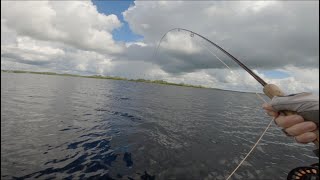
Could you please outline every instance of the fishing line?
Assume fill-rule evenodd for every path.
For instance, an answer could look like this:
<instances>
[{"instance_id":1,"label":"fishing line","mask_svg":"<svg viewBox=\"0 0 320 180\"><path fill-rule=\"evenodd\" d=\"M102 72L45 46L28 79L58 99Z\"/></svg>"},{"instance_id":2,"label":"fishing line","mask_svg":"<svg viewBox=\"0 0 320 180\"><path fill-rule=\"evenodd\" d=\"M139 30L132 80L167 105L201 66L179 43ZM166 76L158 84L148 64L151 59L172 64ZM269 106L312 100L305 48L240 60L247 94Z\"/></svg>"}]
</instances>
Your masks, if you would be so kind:
<instances>
[{"instance_id":1,"label":"fishing line","mask_svg":"<svg viewBox=\"0 0 320 180\"><path fill-rule=\"evenodd\" d=\"M239 65L243 68L254 78L263 86L267 85L267 83L258 76L252 71L243 64L241 62L219 46L208 39L199 34L193 32L189 30L180 28L176 28L168 31L162 36L156 49L154 53L154 56L156 56L157 52L160 47L161 42L168 33L174 30L178 29L179 32L181 30L192 33L189 35L193 38L195 34L203 39L207 41L223 52L236 62ZM250 155L259 143L270 127L275 118L273 118L255 143L250 150L237 166L230 174L227 178L226 180L229 180L234 174L241 166L243 163ZM223 61L213 52L206 46L201 42L198 41L203 47L213 55L233 73L235 73L238 77L242 77L236 72L233 72L231 68ZM255 93L263 102L267 103L266 100L261 97L261 95L256 92ZM247 86L248 89L248 86L244 82L244 86Z\"/></svg>"},{"instance_id":2,"label":"fishing line","mask_svg":"<svg viewBox=\"0 0 320 180\"><path fill-rule=\"evenodd\" d=\"M251 149L243 159L238 165L227 178L226 180L229 180L238 169L243 163L251 153L256 147L258 145L262 138L265 134L271 125L274 120L274 118L273 118L265 129L263 133L261 135L257 141Z\"/></svg>"},{"instance_id":3,"label":"fishing line","mask_svg":"<svg viewBox=\"0 0 320 180\"><path fill-rule=\"evenodd\" d=\"M233 73L232 69L218 57L214 52L210 51L210 49L201 42L197 40L196 41L202 45L204 47L206 47L204 48L208 50L207 51L211 53L213 55L222 63Z\"/></svg>"},{"instance_id":4,"label":"fishing line","mask_svg":"<svg viewBox=\"0 0 320 180\"><path fill-rule=\"evenodd\" d=\"M205 45L201 42L197 40L196 41L204 47L205 47L205 49L211 53L213 55L222 63L229 69L231 73L235 74L236 76L241 77L239 73L237 72L232 71L232 69L224 62L213 52ZM267 103L265 99L263 99L263 97L259 94L256 92L255 93L263 102ZM247 87L248 88L247 84L243 84ZM255 89L257 90L257 86Z\"/></svg>"},{"instance_id":5,"label":"fishing line","mask_svg":"<svg viewBox=\"0 0 320 180\"><path fill-rule=\"evenodd\" d=\"M263 87L267 85L267 83L260 77L254 72L250 69L244 64L228 52L218 45L200 34L194 32L190 30L182 28L173 28L165 33L161 38L155 51L154 55L156 55L157 52L164 37L170 32L175 30L188 32L191 33L191 37L195 37L193 36L196 35L200 37L205 40L211 44L215 47L222 51L223 53L229 57L240 66L245 70L255 79L260 83Z\"/></svg>"},{"instance_id":6,"label":"fishing line","mask_svg":"<svg viewBox=\"0 0 320 180\"><path fill-rule=\"evenodd\" d=\"M226 180L229 180L234 174L238 169L239 168L240 168L243 163L250 155L256 147L260 142L263 137L271 125L274 120L274 118L272 118L268 125L258 139L255 143L250 150L238 165L231 173L227 178ZM225 63L213 52L206 46L201 42L196 40L200 44L204 47L222 63L233 73L234 73L238 76L240 75L236 72L233 72L231 68ZM256 92L255 93L259 99L260 98L263 102L267 103L267 102L261 95Z\"/></svg>"},{"instance_id":7,"label":"fishing line","mask_svg":"<svg viewBox=\"0 0 320 180\"><path fill-rule=\"evenodd\" d=\"M272 118L272 119L269 123L267 127L266 127L264 131L260 136L259 138L250 150L243 159L238 165L231 173L226 179L227 180L229 180L243 163L249 156L260 142L263 137L267 131L270 127L275 118ZM263 99L257 92L256 94L263 102L267 103L265 99Z\"/></svg>"},{"instance_id":8,"label":"fishing line","mask_svg":"<svg viewBox=\"0 0 320 180\"><path fill-rule=\"evenodd\" d=\"M263 132L255 143L250 150L237 166L230 174L226 179L227 180L229 180L234 174L241 166L246 159L250 156L253 151L260 142L263 137L267 131L270 127L275 118L273 118L266 127ZM205 45L201 42L196 39L195 41L196 41L200 44L208 51L213 55L223 64L232 72L230 73L234 73L236 76L241 77L237 72L232 71L232 69L222 60L213 52ZM172 29L164 34L161 38L157 47L154 53L154 56L156 56L157 52L160 47L161 42L168 33L175 29ZM210 41L196 33L193 33L192 31L186 30L187 32L191 32L191 36L193 39L194 35L195 34L196 34L200 37L208 41ZM255 93L259 99L260 98L263 102L267 103L265 99L259 94L256 91ZM221 48L220 48L214 44L215 46L224 52L227 53L228 56L232 58L233 56L226 52ZM262 84L266 83L262 80L262 82L258 81ZM182 29L178 28L178 32L179 31ZM243 84L248 87L247 84ZM253 72L252 73L255 75ZM251 72L250 74L252 75ZM184 30L183 28L182 30ZM233 59L235 59L234 57ZM256 89L257 91L257 88Z\"/></svg>"}]
</instances>

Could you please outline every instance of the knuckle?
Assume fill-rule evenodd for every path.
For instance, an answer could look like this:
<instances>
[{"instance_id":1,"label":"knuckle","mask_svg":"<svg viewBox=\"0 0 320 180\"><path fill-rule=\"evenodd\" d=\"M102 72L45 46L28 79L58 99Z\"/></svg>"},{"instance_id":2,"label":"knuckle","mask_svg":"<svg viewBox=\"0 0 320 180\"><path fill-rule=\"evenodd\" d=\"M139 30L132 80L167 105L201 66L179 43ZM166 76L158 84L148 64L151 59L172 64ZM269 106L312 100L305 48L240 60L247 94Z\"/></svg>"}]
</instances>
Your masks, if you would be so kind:
<instances>
[{"instance_id":1,"label":"knuckle","mask_svg":"<svg viewBox=\"0 0 320 180\"><path fill-rule=\"evenodd\" d=\"M286 117L280 116L276 118L276 121L278 125L279 126L284 128L288 127L288 122L290 122L286 120L288 119L284 118Z\"/></svg>"},{"instance_id":2,"label":"knuckle","mask_svg":"<svg viewBox=\"0 0 320 180\"><path fill-rule=\"evenodd\" d=\"M288 122L291 121L299 122L304 119L300 116L298 115L288 115L290 116L285 116L284 120Z\"/></svg>"},{"instance_id":3,"label":"knuckle","mask_svg":"<svg viewBox=\"0 0 320 180\"><path fill-rule=\"evenodd\" d=\"M293 117L292 117L295 121L299 122L303 122L304 120L302 116L298 115L293 115Z\"/></svg>"}]
</instances>

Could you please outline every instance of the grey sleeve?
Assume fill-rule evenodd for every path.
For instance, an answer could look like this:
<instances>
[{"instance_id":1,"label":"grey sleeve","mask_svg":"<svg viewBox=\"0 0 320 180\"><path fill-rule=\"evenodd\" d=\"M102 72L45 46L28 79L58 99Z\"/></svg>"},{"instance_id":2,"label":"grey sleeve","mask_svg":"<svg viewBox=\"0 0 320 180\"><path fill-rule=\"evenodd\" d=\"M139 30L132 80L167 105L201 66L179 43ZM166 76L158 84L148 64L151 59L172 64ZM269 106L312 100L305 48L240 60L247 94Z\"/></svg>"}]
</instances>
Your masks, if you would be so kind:
<instances>
[{"instance_id":1,"label":"grey sleeve","mask_svg":"<svg viewBox=\"0 0 320 180\"><path fill-rule=\"evenodd\" d=\"M318 126L319 122L319 96L309 93L298 93L300 94L295 94L287 96L278 97L274 97L271 102L272 107L276 110L279 111L287 110L296 112L300 115L306 120L312 121L316 123Z\"/></svg>"}]
</instances>

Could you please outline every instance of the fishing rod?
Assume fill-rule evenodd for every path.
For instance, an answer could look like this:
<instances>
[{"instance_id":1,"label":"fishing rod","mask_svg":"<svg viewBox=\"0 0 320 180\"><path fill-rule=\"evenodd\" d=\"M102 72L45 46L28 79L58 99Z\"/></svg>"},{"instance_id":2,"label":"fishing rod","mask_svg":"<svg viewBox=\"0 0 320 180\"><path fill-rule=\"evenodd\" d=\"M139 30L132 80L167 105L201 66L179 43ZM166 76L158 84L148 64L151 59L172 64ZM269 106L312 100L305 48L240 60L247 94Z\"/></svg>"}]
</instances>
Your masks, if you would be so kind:
<instances>
[{"instance_id":1,"label":"fishing rod","mask_svg":"<svg viewBox=\"0 0 320 180\"><path fill-rule=\"evenodd\" d=\"M249 68L243 63L235 57L218 45L202 35L190 30L182 28L173 28L165 33L161 38L157 47L155 53L156 54L160 46L161 42L168 33L176 30L181 31L189 32L192 38L195 34L196 35L201 38L208 42L217 48L229 57L247 72L256 80L263 86L263 90L264 94L268 96L271 99L276 96L285 96L285 93L277 86L273 84L269 84L260 77ZM303 166L302 168L296 168L289 173L288 178L289 180L289 176L293 178L298 177L296 172L300 172L300 174L304 175L308 175L308 173L303 173ZM313 142L317 148L314 152L319 158L319 129L318 129L314 131L313 132L317 134L317 139ZM288 116L289 115L297 114L297 112L289 111L281 111L284 115ZM303 118L307 121L312 121L317 124L317 128L318 127L318 121L315 119L309 119L306 117ZM315 167L315 165L311 165L313 166L307 167L304 170L308 169ZM319 177L319 173L317 168L317 177L318 175ZM305 171L308 172L310 171Z\"/></svg>"}]
</instances>

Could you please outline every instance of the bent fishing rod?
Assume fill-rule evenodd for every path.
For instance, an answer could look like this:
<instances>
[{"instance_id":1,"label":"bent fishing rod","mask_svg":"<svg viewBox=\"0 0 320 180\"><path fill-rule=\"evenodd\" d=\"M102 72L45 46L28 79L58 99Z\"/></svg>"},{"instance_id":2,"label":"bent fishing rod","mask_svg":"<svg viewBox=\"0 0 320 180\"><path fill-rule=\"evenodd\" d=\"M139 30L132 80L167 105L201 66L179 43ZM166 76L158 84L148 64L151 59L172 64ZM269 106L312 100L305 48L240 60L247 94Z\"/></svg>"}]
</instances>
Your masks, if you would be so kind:
<instances>
[{"instance_id":1,"label":"bent fishing rod","mask_svg":"<svg viewBox=\"0 0 320 180\"><path fill-rule=\"evenodd\" d=\"M247 72L256 80L263 86L263 92L271 99L275 96L285 96L285 93L277 86L273 84L269 84L266 82L249 68L243 63L235 57L218 45L202 35L187 29L181 28L175 28L166 32L162 37L157 48L158 49L163 38L170 32L176 30L181 31L185 31L191 33L191 36L197 35L214 46L220 50L229 57ZM317 146L315 147L319 148L319 131L318 129L314 131L317 135L317 138L313 143ZM290 111L281 111L286 115L290 115L297 114L296 112ZM315 122L318 127L318 122L314 120L308 119L304 119L307 121L311 121Z\"/></svg>"},{"instance_id":2,"label":"bent fishing rod","mask_svg":"<svg viewBox=\"0 0 320 180\"><path fill-rule=\"evenodd\" d=\"M217 48L229 57L247 72L256 80L263 86L263 90L264 94L268 96L271 99L276 96L285 96L285 93L277 86L273 84L269 84L260 77L249 68L243 63L235 57L218 45L202 35L187 29L181 28L173 28L165 33L161 38L157 47L155 51L155 55L156 54L164 37L170 32L177 30L179 31L183 31L191 33L190 35L192 38L195 34L196 35L201 38L208 42ZM308 117L304 117L305 120L315 122L318 128L314 131L313 132L317 135L317 139L313 142L317 148L314 152L319 158L319 123L317 119L308 119ZM307 169L311 169L315 166L313 165L309 166L311 167L302 167L296 168L291 171L288 176L288 179L296 177L298 172L302 173L304 175L308 174L302 172L304 171L308 172ZM290 115L297 114L297 112L291 111L282 111L280 112L287 116ZM319 176L319 172L317 172L318 174Z\"/></svg>"}]
</instances>

